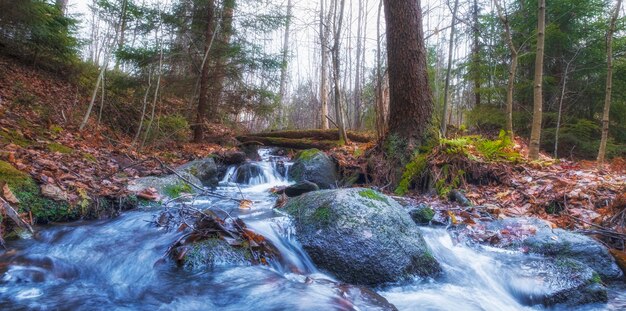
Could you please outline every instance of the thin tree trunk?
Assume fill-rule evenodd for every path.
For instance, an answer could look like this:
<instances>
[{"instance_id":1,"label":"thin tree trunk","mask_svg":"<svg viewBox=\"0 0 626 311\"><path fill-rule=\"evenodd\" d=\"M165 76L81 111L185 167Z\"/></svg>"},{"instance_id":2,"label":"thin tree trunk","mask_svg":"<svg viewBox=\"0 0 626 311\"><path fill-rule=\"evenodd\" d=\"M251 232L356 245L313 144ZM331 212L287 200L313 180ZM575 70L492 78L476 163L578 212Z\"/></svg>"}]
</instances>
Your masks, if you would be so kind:
<instances>
[{"instance_id":1,"label":"thin tree trunk","mask_svg":"<svg viewBox=\"0 0 626 311\"><path fill-rule=\"evenodd\" d=\"M563 80L561 92L559 100L559 105L558 109L557 122L555 131L554 158L558 158L558 152L559 134L561 125L563 105L564 99L566 93L566 89L568 77L569 72L571 64L577 56L579 51L579 49L572 58L571 60L567 62L564 74L563 75Z\"/></svg>"},{"instance_id":2,"label":"thin tree trunk","mask_svg":"<svg viewBox=\"0 0 626 311\"><path fill-rule=\"evenodd\" d=\"M481 96L480 92L481 84L481 69L480 63L481 59L480 54L480 36L479 11L478 0L474 0L473 3L472 15L473 19L473 51L472 53L473 71L474 89L475 105L480 107L481 103Z\"/></svg>"},{"instance_id":3,"label":"thin tree trunk","mask_svg":"<svg viewBox=\"0 0 626 311\"><path fill-rule=\"evenodd\" d=\"M376 108L376 115L377 137L379 139L385 137L386 133L387 119L386 121L383 97L383 85L382 64L381 47L382 49L381 38L381 33L380 29L381 19L383 4L383 0L380 0L378 8L377 21L377 43L376 64L377 62L376 71L377 78L376 81L377 84L376 89L376 93L377 93L375 106Z\"/></svg>"},{"instance_id":4,"label":"thin tree trunk","mask_svg":"<svg viewBox=\"0 0 626 311\"><path fill-rule=\"evenodd\" d=\"M433 104L427 70L427 57L422 26L422 14L419 0L404 1L390 0L384 0L385 8L388 65L390 94L389 129L387 140L394 139L404 142L403 150L396 150L406 161L412 155L416 148L422 145L429 132L433 108ZM393 163L396 167L399 163Z\"/></svg>"},{"instance_id":5,"label":"thin tree trunk","mask_svg":"<svg viewBox=\"0 0 626 311\"><path fill-rule=\"evenodd\" d=\"M534 160L538 159L539 155L541 134L543 97L542 92L543 65L544 59L545 31L545 10L546 12L545 0L538 0L538 16L537 39L537 47L535 65L534 88L534 103L532 129L531 134L529 148L529 157Z\"/></svg>"},{"instance_id":6,"label":"thin tree trunk","mask_svg":"<svg viewBox=\"0 0 626 311\"><path fill-rule=\"evenodd\" d=\"M105 102L105 95L106 71L101 84L101 97L99 111L97 123L96 128L97 131L99 127L100 126L102 117L103 109Z\"/></svg>"},{"instance_id":7,"label":"thin tree trunk","mask_svg":"<svg viewBox=\"0 0 626 311\"><path fill-rule=\"evenodd\" d=\"M452 21L449 40L448 59L446 75L444 90L444 99L441 120L441 132L443 137L446 137L447 127L447 117L449 90L451 72L453 57L454 38L455 32L456 19L458 7L459 0L455 0L452 16Z\"/></svg>"},{"instance_id":8,"label":"thin tree trunk","mask_svg":"<svg viewBox=\"0 0 626 311\"><path fill-rule=\"evenodd\" d=\"M125 35L127 20L127 14L128 0L123 0L122 5L122 9L120 17L121 21L119 31L119 32L120 33L117 50L119 51L123 49L125 44ZM115 66L115 70L119 70L119 59L116 59Z\"/></svg>"},{"instance_id":9,"label":"thin tree trunk","mask_svg":"<svg viewBox=\"0 0 626 311\"><path fill-rule=\"evenodd\" d=\"M143 124L145 119L145 115L147 107L147 100L151 86L151 78L152 74L150 71L148 74L148 83L143 99L143 104L141 116L140 121L137 131L133 139L131 146L135 146L141 133L142 127L143 129Z\"/></svg>"},{"instance_id":10,"label":"thin tree trunk","mask_svg":"<svg viewBox=\"0 0 626 311\"><path fill-rule=\"evenodd\" d=\"M345 0L334 0L335 11L334 34L334 44L331 51L332 53L333 69L334 73L333 77L334 83L334 91L335 113L336 120L340 136L340 143L345 144L349 143L349 141L346 132L343 114L343 110L341 106L340 65L339 55L340 51L341 31L345 4Z\"/></svg>"},{"instance_id":11,"label":"thin tree trunk","mask_svg":"<svg viewBox=\"0 0 626 311\"><path fill-rule=\"evenodd\" d=\"M292 10L292 0L288 0L287 5L287 15L286 20L284 37L282 53L282 59L280 80L279 101L278 116L279 114L279 126L281 129L284 125L284 120L285 116L284 114L287 83L288 66L289 46L290 29Z\"/></svg>"},{"instance_id":12,"label":"thin tree trunk","mask_svg":"<svg viewBox=\"0 0 626 311\"><path fill-rule=\"evenodd\" d=\"M328 114L328 75L327 71L328 65L328 40L330 33L330 29L329 25L330 19L330 9L326 19L324 16L325 11L324 6L325 0L320 0L320 20L319 31L321 50L321 61L320 84L321 119L321 129L329 129Z\"/></svg>"},{"instance_id":13,"label":"thin tree trunk","mask_svg":"<svg viewBox=\"0 0 626 311\"><path fill-rule=\"evenodd\" d=\"M505 28L507 44L511 54L511 62L509 72L507 91L506 108L507 121L506 122L506 130L509 136L514 137L512 117L513 113L513 96L515 80L518 63L518 53L517 49L514 44L511 31L510 26L506 12L504 12L498 0L494 1L500 19L504 25Z\"/></svg>"},{"instance_id":14,"label":"thin tree trunk","mask_svg":"<svg viewBox=\"0 0 626 311\"><path fill-rule=\"evenodd\" d=\"M67 8L68 0L56 0L55 3L55 5L59 10L64 17L67 11Z\"/></svg>"},{"instance_id":15,"label":"thin tree trunk","mask_svg":"<svg viewBox=\"0 0 626 311\"><path fill-rule=\"evenodd\" d=\"M616 22L619 16L622 0L617 0L615 10L611 19L607 35L607 73L606 82L605 101L602 120L602 133L598 155L597 160L599 167L605 162L606 150L609 132L609 120L611 103L612 89L613 61L613 48L612 44L613 40L613 36L616 28Z\"/></svg>"},{"instance_id":16,"label":"thin tree trunk","mask_svg":"<svg viewBox=\"0 0 626 311\"><path fill-rule=\"evenodd\" d=\"M197 110L195 123L193 126L193 141L199 143L203 141L204 137L204 121L206 117L208 109L209 96L208 92L209 88L209 70L210 68L208 59L208 55L210 51L213 39L215 35L214 30L214 15L215 5L214 0L208 0L207 17L207 27L205 33L204 57L201 69L200 86Z\"/></svg>"},{"instance_id":17,"label":"thin tree trunk","mask_svg":"<svg viewBox=\"0 0 626 311\"><path fill-rule=\"evenodd\" d=\"M356 130L361 129L361 112L362 108L361 95L361 76L362 44L362 39L364 12L363 0L358 0L359 4L358 14L357 29L356 56L356 60L354 92L354 126Z\"/></svg>"},{"instance_id":18,"label":"thin tree trunk","mask_svg":"<svg viewBox=\"0 0 626 311\"><path fill-rule=\"evenodd\" d=\"M148 124L144 138L141 145L141 149L144 146L148 137L154 122L155 116L156 106L160 88L160 84L162 75L163 59L163 48L162 43L160 49L159 65L156 84L152 104L152 108L150 120Z\"/></svg>"}]
</instances>

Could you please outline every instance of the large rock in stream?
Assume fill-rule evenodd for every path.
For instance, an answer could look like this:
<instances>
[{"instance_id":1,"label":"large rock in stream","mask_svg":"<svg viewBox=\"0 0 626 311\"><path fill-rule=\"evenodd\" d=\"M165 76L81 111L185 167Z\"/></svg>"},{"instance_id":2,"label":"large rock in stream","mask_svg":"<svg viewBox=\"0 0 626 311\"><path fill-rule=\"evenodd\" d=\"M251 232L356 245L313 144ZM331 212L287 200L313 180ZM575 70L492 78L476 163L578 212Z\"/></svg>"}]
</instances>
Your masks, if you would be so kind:
<instances>
[{"instance_id":1,"label":"large rock in stream","mask_svg":"<svg viewBox=\"0 0 626 311\"><path fill-rule=\"evenodd\" d=\"M297 238L311 258L319 267L330 272L343 282L362 285L374 285L405 280L415 276L432 276L440 272L441 268L430 252L417 226L398 203L381 193L369 189L354 188L350 189L326 190L311 192L290 200L284 209L293 216Z\"/></svg>"},{"instance_id":2,"label":"large rock in stream","mask_svg":"<svg viewBox=\"0 0 626 311\"><path fill-rule=\"evenodd\" d=\"M336 183L338 179L337 167L331 158L323 152L317 149L308 149L299 153L288 173L289 178L297 182L307 181L312 182L318 185L320 189L329 189L336 188Z\"/></svg>"},{"instance_id":3,"label":"large rock in stream","mask_svg":"<svg viewBox=\"0 0 626 311\"><path fill-rule=\"evenodd\" d=\"M555 229L547 222L537 218L519 217L481 223L469 228L460 227L453 232L459 239L487 244L501 248L523 252L514 261L513 265L520 266L508 278L512 280L510 287L523 303L548 305L561 304L572 306L583 304L607 301L607 289L602 283L622 278L623 274L608 251L603 245L591 238L581 234L561 229Z\"/></svg>"},{"instance_id":4,"label":"large rock in stream","mask_svg":"<svg viewBox=\"0 0 626 311\"><path fill-rule=\"evenodd\" d=\"M174 196L183 192L195 192L199 191L195 187L191 186L185 181L181 177L197 186L208 186L212 187L217 185L218 181L218 169L214 159L209 157L204 159L192 161L177 168L175 170L180 177L175 174L160 176L150 176L139 178L128 184L128 190L133 192L138 193L148 188L155 188L161 196Z\"/></svg>"}]
</instances>

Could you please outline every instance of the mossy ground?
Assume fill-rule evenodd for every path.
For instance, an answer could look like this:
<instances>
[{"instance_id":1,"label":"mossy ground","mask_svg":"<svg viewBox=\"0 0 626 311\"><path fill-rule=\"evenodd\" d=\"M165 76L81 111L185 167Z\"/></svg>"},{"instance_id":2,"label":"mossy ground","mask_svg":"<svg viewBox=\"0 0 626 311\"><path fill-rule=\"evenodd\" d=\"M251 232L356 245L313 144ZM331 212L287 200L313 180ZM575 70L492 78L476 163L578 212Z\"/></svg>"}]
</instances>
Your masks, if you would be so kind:
<instances>
[{"instance_id":1,"label":"mossy ground","mask_svg":"<svg viewBox=\"0 0 626 311\"><path fill-rule=\"evenodd\" d=\"M173 185L169 186L164 189L164 193L168 196L172 198L178 197L183 193L190 193L194 190L192 188L189 184L185 183L180 183Z\"/></svg>"},{"instance_id":2,"label":"mossy ground","mask_svg":"<svg viewBox=\"0 0 626 311\"><path fill-rule=\"evenodd\" d=\"M74 152L74 149L71 148L58 143L49 143L47 146L48 150L52 152L58 152L64 154L70 154Z\"/></svg>"}]
</instances>

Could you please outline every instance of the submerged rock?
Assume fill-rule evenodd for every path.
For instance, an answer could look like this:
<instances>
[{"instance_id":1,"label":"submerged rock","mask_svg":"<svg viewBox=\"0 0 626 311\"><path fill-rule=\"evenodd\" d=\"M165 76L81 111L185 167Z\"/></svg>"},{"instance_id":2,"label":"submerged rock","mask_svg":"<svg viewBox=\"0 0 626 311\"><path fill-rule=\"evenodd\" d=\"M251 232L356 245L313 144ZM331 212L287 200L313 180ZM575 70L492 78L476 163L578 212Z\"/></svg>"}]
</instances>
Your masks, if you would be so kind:
<instances>
[{"instance_id":1,"label":"submerged rock","mask_svg":"<svg viewBox=\"0 0 626 311\"><path fill-rule=\"evenodd\" d=\"M374 285L405 280L414 276L433 276L442 270L431 254L417 226L399 204L389 197L370 189L353 188L351 189L327 190L310 192L289 201L284 209L293 216L297 237L304 249L319 267L332 273L342 281L354 284Z\"/></svg>"},{"instance_id":2,"label":"submerged rock","mask_svg":"<svg viewBox=\"0 0 626 311\"><path fill-rule=\"evenodd\" d=\"M550 224L540 219L522 217L524 218L509 218L489 223L486 228L501 235L503 232L508 234L500 239L500 246L517 249L521 248L528 252L543 255L549 257L564 258L577 260L593 269L605 280L611 280L621 278L623 274L606 247L595 240L585 235L561 229L552 229Z\"/></svg>"},{"instance_id":3,"label":"submerged rock","mask_svg":"<svg viewBox=\"0 0 626 311\"><path fill-rule=\"evenodd\" d=\"M433 219L435 215L435 211L429 206L425 204L421 204L416 207L416 208L409 210L409 214L416 224L427 224Z\"/></svg>"},{"instance_id":4,"label":"submerged rock","mask_svg":"<svg viewBox=\"0 0 626 311\"><path fill-rule=\"evenodd\" d=\"M318 185L320 189L327 189L336 188L336 183L338 179L338 175L336 166L332 159L323 152L317 149L309 149L301 152L295 160L293 165L289 170L289 178L297 182L308 180Z\"/></svg>"},{"instance_id":5,"label":"submerged rock","mask_svg":"<svg viewBox=\"0 0 626 311\"><path fill-rule=\"evenodd\" d=\"M213 238L194 243L188 246L183 246L186 248L182 262L183 268L192 271L209 271L218 267L237 266L248 266L252 265L252 252L246 248L237 248L230 245L224 240ZM184 250L178 250L179 253Z\"/></svg>"},{"instance_id":6,"label":"submerged rock","mask_svg":"<svg viewBox=\"0 0 626 311\"><path fill-rule=\"evenodd\" d=\"M295 197L309 192L316 191L320 190L317 184L307 181L303 181L292 185L284 189L284 193L289 197Z\"/></svg>"},{"instance_id":7,"label":"submerged rock","mask_svg":"<svg viewBox=\"0 0 626 311\"><path fill-rule=\"evenodd\" d=\"M262 169L258 165L251 163L245 163L237 168L235 178L235 182L242 184L248 184L251 179L256 178L262 175L263 173Z\"/></svg>"},{"instance_id":8,"label":"submerged rock","mask_svg":"<svg viewBox=\"0 0 626 311\"><path fill-rule=\"evenodd\" d=\"M523 304L530 305L542 304L546 306L561 304L573 306L591 303L608 302L607 288L602 284L598 274L588 266L576 260L570 259L551 259L539 258L530 260L522 258L522 262L518 262L519 268L509 272L506 278L512 281L508 283L509 289Z\"/></svg>"}]
</instances>

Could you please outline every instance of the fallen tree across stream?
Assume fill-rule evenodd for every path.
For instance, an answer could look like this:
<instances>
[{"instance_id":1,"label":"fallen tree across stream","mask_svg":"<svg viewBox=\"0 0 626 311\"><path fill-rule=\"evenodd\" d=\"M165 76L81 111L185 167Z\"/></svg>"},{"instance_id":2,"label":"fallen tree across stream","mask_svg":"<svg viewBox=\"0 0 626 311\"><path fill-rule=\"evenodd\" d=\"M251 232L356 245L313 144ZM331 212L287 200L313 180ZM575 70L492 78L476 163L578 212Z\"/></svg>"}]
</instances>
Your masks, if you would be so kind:
<instances>
[{"instance_id":1,"label":"fallen tree across stream","mask_svg":"<svg viewBox=\"0 0 626 311\"><path fill-rule=\"evenodd\" d=\"M303 149L316 148L322 150L328 150L340 145L338 131L334 130L323 130L315 129L313 130L296 130L280 131L260 133L256 133L239 136L236 139L245 144L251 144L255 143L260 145L281 147L297 149ZM369 143L375 140L374 136L360 132L347 132L348 140L360 143Z\"/></svg>"}]
</instances>

